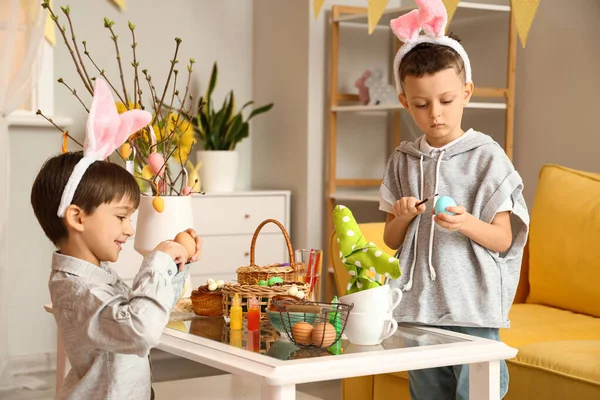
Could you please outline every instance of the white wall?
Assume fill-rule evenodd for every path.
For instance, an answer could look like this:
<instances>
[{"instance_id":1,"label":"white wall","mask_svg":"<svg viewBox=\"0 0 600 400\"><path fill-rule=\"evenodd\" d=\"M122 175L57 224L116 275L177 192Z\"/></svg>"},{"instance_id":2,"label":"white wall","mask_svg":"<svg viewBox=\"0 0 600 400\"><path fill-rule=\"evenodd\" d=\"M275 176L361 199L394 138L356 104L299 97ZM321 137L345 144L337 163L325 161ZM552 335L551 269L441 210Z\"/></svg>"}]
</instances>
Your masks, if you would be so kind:
<instances>
[{"instance_id":1,"label":"white wall","mask_svg":"<svg viewBox=\"0 0 600 400\"><path fill-rule=\"evenodd\" d=\"M333 5L344 5L366 7L366 0L327 1L316 21L311 2L290 2L283 5L274 0L254 0L254 76L255 100L274 101L275 107L272 112L254 121L253 161L252 183L256 188L271 187L292 190L292 240L295 247L324 247L323 232L325 217L325 185L327 180L326 159L327 124L329 97L328 81L329 11ZM347 61L341 77L343 84L351 91L356 72L372 65L368 61L374 38L381 35L379 31L370 37L366 37L366 25L362 43L355 43L359 53L356 58L359 62ZM365 123L353 127L350 122L350 135L364 135ZM389 2L388 7L399 6L400 0ZM344 42L350 47L353 38Z\"/></svg>"},{"instance_id":2,"label":"white wall","mask_svg":"<svg viewBox=\"0 0 600 400\"><path fill-rule=\"evenodd\" d=\"M138 56L142 68L148 68L158 89L164 84L174 49L174 37L181 37L183 41L179 57L181 74L185 71L184 62L190 58L196 58L194 87L197 93L200 86L203 94L214 60L218 60L220 69L219 83L215 92L215 100L219 104L229 89L234 89L239 105L252 98L252 2L232 0L172 0L168 2L156 0L127 0L128 12L121 13L108 1L87 2L77 1L55 0L56 7L70 3L78 41L85 40L96 62L109 72L109 79L119 83L112 42L102 24L105 16L115 21L115 28L120 37L120 48L124 58L129 60L130 54L127 20L135 23L138 42ZM52 247L39 227L29 204L30 189L34 178L45 159L60 152L61 134L53 128L38 129L10 127L11 151L11 213L9 223L9 263L7 287L1 288L1 300L8 303L8 320L10 357L18 357L55 351L55 324L52 317L44 313L42 306L49 301L47 285ZM84 136L83 128L87 114L65 87L57 83L55 87L55 115L72 117L76 122L69 132L81 140ZM55 49L55 78L62 77L71 85L75 86L89 105L90 97L86 96L64 43L59 42ZM248 188L250 183L251 139L241 144L240 188Z\"/></svg>"},{"instance_id":3,"label":"white wall","mask_svg":"<svg viewBox=\"0 0 600 400\"><path fill-rule=\"evenodd\" d=\"M253 70L254 100L259 104L274 102L274 107L269 113L259 116L253 122L253 156L252 185L258 189L284 189L291 190L291 233L293 245L297 248L316 245L306 239L306 223L308 219L307 200L308 158L313 156L307 137L308 125L308 76L307 72L309 56L308 51L308 9L304 1L283 2L271 0L255 0L253 9L254 27L254 47Z\"/></svg>"},{"instance_id":4,"label":"white wall","mask_svg":"<svg viewBox=\"0 0 600 400\"><path fill-rule=\"evenodd\" d=\"M525 184L525 197L532 206L539 172L542 164L553 163L593 172L600 172L600 157L597 152L600 147L600 131L597 124L598 94L600 90L600 48L596 40L600 37L600 2L592 0L563 1L559 0L544 0L540 4L525 50L519 45L517 66L515 136L515 158Z\"/></svg>"}]
</instances>

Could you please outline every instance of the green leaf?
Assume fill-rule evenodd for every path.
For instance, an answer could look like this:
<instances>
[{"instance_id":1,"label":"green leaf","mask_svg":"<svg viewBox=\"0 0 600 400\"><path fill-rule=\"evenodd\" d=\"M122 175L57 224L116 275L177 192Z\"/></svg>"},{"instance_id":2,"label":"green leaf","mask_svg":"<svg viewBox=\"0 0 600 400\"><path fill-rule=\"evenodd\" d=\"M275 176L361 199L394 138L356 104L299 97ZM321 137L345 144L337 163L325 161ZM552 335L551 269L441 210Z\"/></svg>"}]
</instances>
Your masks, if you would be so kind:
<instances>
[{"instance_id":1,"label":"green leaf","mask_svg":"<svg viewBox=\"0 0 600 400\"><path fill-rule=\"evenodd\" d=\"M210 113L210 109L212 108L211 100L211 96L215 88L217 82L218 74L218 70L217 63L215 62L212 70L205 98L207 103L206 107L207 109L207 113Z\"/></svg>"},{"instance_id":2,"label":"green leaf","mask_svg":"<svg viewBox=\"0 0 600 400\"><path fill-rule=\"evenodd\" d=\"M273 106L273 103L271 103L269 104L253 110L247 120L248 121L253 118L253 117L266 112L270 110Z\"/></svg>"},{"instance_id":3,"label":"green leaf","mask_svg":"<svg viewBox=\"0 0 600 400\"><path fill-rule=\"evenodd\" d=\"M231 121L234 116L233 111L234 113L235 101L233 94L233 91L230 91L228 95L224 104L224 108L226 108L225 117L225 122L228 123Z\"/></svg>"},{"instance_id":4,"label":"green leaf","mask_svg":"<svg viewBox=\"0 0 600 400\"><path fill-rule=\"evenodd\" d=\"M226 131L225 135L225 139L228 144L227 148L230 148L232 143L234 147L235 145L236 141L232 139L237 137L239 131L242 127L243 121L241 114L237 114L229 125L228 129Z\"/></svg>"}]
</instances>

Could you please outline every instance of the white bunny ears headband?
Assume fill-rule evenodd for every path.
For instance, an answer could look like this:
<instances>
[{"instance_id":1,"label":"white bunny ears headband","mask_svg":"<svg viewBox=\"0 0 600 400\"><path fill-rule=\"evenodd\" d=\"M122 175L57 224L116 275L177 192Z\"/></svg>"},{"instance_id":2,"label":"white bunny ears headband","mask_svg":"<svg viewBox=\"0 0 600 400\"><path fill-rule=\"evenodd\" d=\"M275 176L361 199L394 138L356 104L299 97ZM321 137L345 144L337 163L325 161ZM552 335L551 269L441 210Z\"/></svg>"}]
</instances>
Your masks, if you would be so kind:
<instances>
[{"instance_id":1,"label":"white bunny ears headband","mask_svg":"<svg viewBox=\"0 0 600 400\"><path fill-rule=\"evenodd\" d=\"M118 115L117 108L107 83L101 78L96 78L93 98L86 125L86 136L84 144L83 157L74 168L63 191L60 204L57 211L59 217L64 217L67 207L71 204L77 188L89 166L96 161L104 160L124 143L125 143L130 135L148 125L152 121L152 116L149 112L141 110L130 110Z\"/></svg>"},{"instance_id":2,"label":"white bunny ears headband","mask_svg":"<svg viewBox=\"0 0 600 400\"><path fill-rule=\"evenodd\" d=\"M445 31L447 23L447 12L441 0L415 0L419 9L414 10L391 21L390 25L394 33L404 44L398 51L394 60L394 74L397 93L399 94L403 92L400 79L399 70L400 63L405 55L416 46L423 43L428 43L441 45L449 47L456 51L463 60L465 71L465 79L466 83L472 83L472 77L470 61L466 52L459 42L445 35ZM426 35L419 35L422 29Z\"/></svg>"}]
</instances>

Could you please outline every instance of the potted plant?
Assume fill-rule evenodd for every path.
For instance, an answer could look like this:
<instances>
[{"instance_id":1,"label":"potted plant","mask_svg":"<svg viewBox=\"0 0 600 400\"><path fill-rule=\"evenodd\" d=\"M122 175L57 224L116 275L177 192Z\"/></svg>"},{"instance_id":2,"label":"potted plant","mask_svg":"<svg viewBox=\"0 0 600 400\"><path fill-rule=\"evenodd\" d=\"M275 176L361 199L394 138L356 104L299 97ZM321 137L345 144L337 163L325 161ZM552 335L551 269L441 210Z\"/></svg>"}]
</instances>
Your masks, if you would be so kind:
<instances>
[{"instance_id":1,"label":"potted plant","mask_svg":"<svg viewBox=\"0 0 600 400\"><path fill-rule=\"evenodd\" d=\"M78 100L88 113L87 99L94 94L96 77L102 77L118 100L115 106L116 112L122 113L132 109L147 109L153 116L151 122L140 130L131 134L127 142L112 156L121 158L127 168L135 177L142 191L142 196L139 209L133 217L137 222L134 244L135 250L144 256L161 241L174 238L176 234L190 227L193 223L191 194L200 192L200 186L197 179L190 181L195 174L188 159L196 140L193 126L186 116L195 109L202 109L202 100L197 106L188 91L195 60L190 58L187 68L185 91L181 92L177 89L178 67L177 56L182 40L175 37L175 48L164 87L156 88L149 72L141 67L136 54L137 44L135 26L130 21L128 25L131 37L131 63L121 61L124 55L120 52L119 37L114 30L114 22L105 17L104 26L108 31L115 47L119 79L111 81L102 67L105 61L94 58L85 41L78 42L74 33L70 7L61 7L66 24L53 9L49 0L43 0L42 7L48 11L64 40L81 81L79 87L60 78L58 82L64 85ZM67 151L68 139L79 145L67 132L63 132L63 152ZM133 81L129 83L125 81L124 66L132 68ZM37 113L53 124L39 109ZM147 93L141 87L147 87Z\"/></svg>"},{"instance_id":2,"label":"potted plant","mask_svg":"<svg viewBox=\"0 0 600 400\"><path fill-rule=\"evenodd\" d=\"M268 111L273 107L272 103L253 109L245 120L242 112L249 106L253 105L253 100L246 103L237 111L233 90L228 93L219 110L213 104L212 95L218 80L218 69L216 61L213 66L205 97L201 101L202 105L195 116L189 116L193 126L202 141L202 150L197 152L197 161L201 163L200 177L203 191L222 192L230 192L234 190L237 176L239 155L235 150L236 145L249 135L249 121L254 117Z\"/></svg>"}]
</instances>

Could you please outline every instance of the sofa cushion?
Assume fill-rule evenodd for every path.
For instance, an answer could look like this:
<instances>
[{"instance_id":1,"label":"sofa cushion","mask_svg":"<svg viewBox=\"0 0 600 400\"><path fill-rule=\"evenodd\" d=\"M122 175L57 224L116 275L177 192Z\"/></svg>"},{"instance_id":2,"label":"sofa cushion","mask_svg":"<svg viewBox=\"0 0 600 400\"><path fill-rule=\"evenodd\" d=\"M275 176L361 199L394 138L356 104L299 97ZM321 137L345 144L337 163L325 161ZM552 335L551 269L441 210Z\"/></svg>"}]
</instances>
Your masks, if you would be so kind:
<instances>
[{"instance_id":1,"label":"sofa cushion","mask_svg":"<svg viewBox=\"0 0 600 400\"><path fill-rule=\"evenodd\" d=\"M600 399L600 340L587 341L581 340L567 341L545 342L526 345L520 348L517 357L508 362L510 378L509 390L506 400L521 399Z\"/></svg>"},{"instance_id":2,"label":"sofa cushion","mask_svg":"<svg viewBox=\"0 0 600 400\"><path fill-rule=\"evenodd\" d=\"M547 342L577 340L600 340L600 319L555 308L532 304L513 304L510 311L511 329L501 329L501 340L510 346L520 349L524 346L540 342Z\"/></svg>"},{"instance_id":3,"label":"sofa cushion","mask_svg":"<svg viewBox=\"0 0 600 400\"><path fill-rule=\"evenodd\" d=\"M598 285L600 278L600 174L585 173L554 165L546 165L541 169L532 212L531 227L529 241L529 271L530 291L527 303L542 304L590 315L600 317L600 292Z\"/></svg>"}]
</instances>

